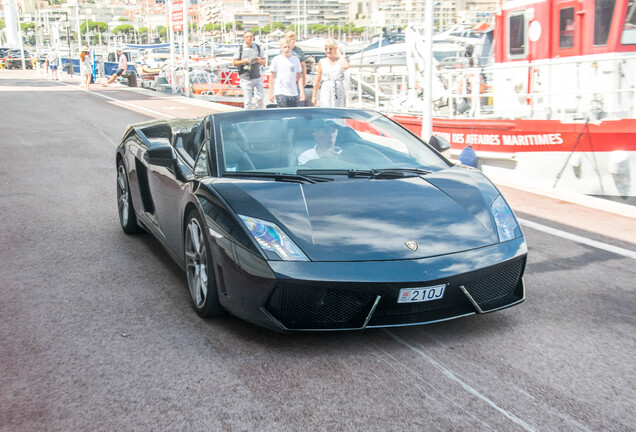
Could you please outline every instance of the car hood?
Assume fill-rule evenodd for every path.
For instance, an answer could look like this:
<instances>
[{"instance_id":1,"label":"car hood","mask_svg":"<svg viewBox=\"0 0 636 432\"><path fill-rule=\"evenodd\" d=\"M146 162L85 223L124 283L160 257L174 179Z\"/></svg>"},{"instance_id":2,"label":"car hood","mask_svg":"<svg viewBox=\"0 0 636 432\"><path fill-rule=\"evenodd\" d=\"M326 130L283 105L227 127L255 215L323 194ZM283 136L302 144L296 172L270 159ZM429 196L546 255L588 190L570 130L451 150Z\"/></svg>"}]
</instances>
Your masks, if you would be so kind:
<instances>
[{"instance_id":1,"label":"car hood","mask_svg":"<svg viewBox=\"0 0 636 432\"><path fill-rule=\"evenodd\" d=\"M362 261L415 259L448 254L491 245L498 242L498 235L489 207L500 192L478 171L455 167L424 176L390 180L362 179L350 179L312 184L307 184L223 178L211 184L236 213L274 222L288 234L312 261Z\"/></svg>"}]
</instances>

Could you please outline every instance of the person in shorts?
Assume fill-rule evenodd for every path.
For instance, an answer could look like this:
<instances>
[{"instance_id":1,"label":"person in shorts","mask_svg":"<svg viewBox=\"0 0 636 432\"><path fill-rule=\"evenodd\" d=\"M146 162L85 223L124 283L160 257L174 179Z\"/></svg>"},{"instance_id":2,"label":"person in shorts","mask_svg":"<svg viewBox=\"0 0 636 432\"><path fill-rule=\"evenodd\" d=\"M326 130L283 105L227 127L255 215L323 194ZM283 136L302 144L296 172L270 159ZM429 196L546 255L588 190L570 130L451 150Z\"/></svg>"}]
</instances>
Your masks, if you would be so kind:
<instances>
[{"instance_id":1,"label":"person in shorts","mask_svg":"<svg viewBox=\"0 0 636 432\"><path fill-rule=\"evenodd\" d=\"M59 59L56 48L52 46L51 50L47 56L47 61L48 67L51 73L51 80L59 80L58 71L59 63Z\"/></svg>"},{"instance_id":2,"label":"person in shorts","mask_svg":"<svg viewBox=\"0 0 636 432\"><path fill-rule=\"evenodd\" d=\"M295 107L299 106L299 101L304 101L304 92L299 94L299 90L304 88L302 69L300 63L299 59L291 54L291 41L287 38L281 39L281 54L274 58L270 66L269 93L269 98L272 103L275 99L278 107Z\"/></svg>"},{"instance_id":3,"label":"person in shorts","mask_svg":"<svg viewBox=\"0 0 636 432\"><path fill-rule=\"evenodd\" d=\"M303 82L306 87L307 83L307 65L308 57L301 48L296 45L297 40L297 36L295 32L290 31L285 34L285 37L289 40L291 47L291 54L299 59L302 70L303 78ZM303 99L301 99L298 106L304 106L307 102ZM304 88L299 86L299 93L304 93Z\"/></svg>"},{"instance_id":4,"label":"person in shorts","mask_svg":"<svg viewBox=\"0 0 636 432\"><path fill-rule=\"evenodd\" d=\"M113 74L105 84L102 84L104 87L109 85L113 82L119 77L123 74L123 72L127 70L127 58L120 48L117 52L119 58L119 62L117 70Z\"/></svg>"}]
</instances>

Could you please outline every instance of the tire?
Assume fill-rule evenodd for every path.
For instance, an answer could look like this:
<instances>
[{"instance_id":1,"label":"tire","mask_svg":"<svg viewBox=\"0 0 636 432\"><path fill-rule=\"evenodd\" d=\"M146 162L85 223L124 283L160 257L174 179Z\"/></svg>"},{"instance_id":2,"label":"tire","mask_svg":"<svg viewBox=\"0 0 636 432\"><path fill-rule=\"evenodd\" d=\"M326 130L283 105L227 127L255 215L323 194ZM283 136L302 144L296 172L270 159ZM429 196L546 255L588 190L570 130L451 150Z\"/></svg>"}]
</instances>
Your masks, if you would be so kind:
<instances>
[{"instance_id":1,"label":"tire","mask_svg":"<svg viewBox=\"0 0 636 432\"><path fill-rule=\"evenodd\" d=\"M117 194L118 210L121 227L126 234L133 234L140 231L135 212L133 206L130 192L128 179L125 167L122 161L119 161L117 165Z\"/></svg>"},{"instance_id":2,"label":"tire","mask_svg":"<svg viewBox=\"0 0 636 432\"><path fill-rule=\"evenodd\" d=\"M184 241L185 263L188 287L190 292L193 306L198 315L205 318L211 317L215 317L223 315L224 311L219 301L213 262L211 256L210 247L203 228L204 226L197 211L193 210L188 214Z\"/></svg>"}]
</instances>

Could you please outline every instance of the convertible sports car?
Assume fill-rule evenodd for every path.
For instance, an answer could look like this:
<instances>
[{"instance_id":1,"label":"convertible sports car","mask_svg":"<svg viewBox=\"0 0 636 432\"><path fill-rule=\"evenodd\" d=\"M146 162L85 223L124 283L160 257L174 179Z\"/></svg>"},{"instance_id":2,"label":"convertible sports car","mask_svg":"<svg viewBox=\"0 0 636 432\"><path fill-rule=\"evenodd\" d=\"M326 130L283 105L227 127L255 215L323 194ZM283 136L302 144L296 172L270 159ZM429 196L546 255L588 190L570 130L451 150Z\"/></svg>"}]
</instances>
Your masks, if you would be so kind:
<instances>
[{"instance_id":1,"label":"convertible sports car","mask_svg":"<svg viewBox=\"0 0 636 432\"><path fill-rule=\"evenodd\" d=\"M508 204L494 185L477 169L453 165L440 154L444 142L434 137L427 144L385 116L372 111L343 109L300 108L225 112L199 119L156 121L130 126L125 132L116 154L118 205L121 225L126 234L144 229L158 239L177 263L185 270L194 308L203 317L219 316L227 311L255 324L279 331L338 330L422 324L502 309L523 302L525 295L523 276L528 252L524 236Z\"/></svg>"}]
</instances>

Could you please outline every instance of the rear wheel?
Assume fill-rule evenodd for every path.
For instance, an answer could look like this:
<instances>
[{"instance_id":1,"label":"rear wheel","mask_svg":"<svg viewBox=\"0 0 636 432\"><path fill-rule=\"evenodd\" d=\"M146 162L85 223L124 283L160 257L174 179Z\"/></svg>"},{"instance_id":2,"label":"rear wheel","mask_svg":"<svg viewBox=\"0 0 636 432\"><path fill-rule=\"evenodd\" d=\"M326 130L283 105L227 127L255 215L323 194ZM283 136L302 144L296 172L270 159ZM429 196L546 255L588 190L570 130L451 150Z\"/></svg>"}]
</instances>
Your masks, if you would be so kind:
<instances>
[{"instance_id":1,"label":"rear wheel","mask_svg":"<svg viewBox=\"0 0 636 432\"><path fill-rule=\"evenodd\" d=\"M119 161L117 167L117 192L118 210L120 223L124 232L128 234L136 233L140 231L137 221L132 202L126 170L122 161Z\"/></svg>"},{"instance_id":2,"label":"rear wheel","mask_svg":"<svg viewBox=\"0 0 636 432\"><path fill-rule=\"evenodd\" d=\"M197 313L203 317L211 317L223 315L224 311L219 301L212 260L208 241L204 231L202 222L200 217L196 211L191 211L187 218L187 227L185 237L185 259L187 279L189 289L194 307Z\"/></svg>"}]
</instances>

